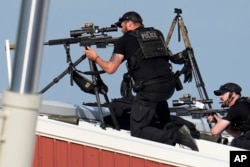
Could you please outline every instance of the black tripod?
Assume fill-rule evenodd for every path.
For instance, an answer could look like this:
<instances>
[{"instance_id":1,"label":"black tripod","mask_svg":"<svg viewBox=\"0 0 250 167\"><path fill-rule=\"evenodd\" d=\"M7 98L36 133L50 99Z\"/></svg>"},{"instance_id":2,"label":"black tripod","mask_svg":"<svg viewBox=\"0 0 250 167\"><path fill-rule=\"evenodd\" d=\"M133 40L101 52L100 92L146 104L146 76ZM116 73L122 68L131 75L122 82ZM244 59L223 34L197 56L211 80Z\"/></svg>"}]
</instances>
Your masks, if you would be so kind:
<instances>
[{"instance_id":1,"label":"black tripod","mask_svg":"<svg viewBox=\"0 0 250 167\"><path fill-rule=\"evenodd\" d=\"M209 100L207 92L205 88L205 85L203 81L197 64L196 60L194 56L194 52L192 47L188 36L188 32L183 20L180 14L182 13L182 10L180 9L175 8L175 11L173 12L177 13L176 17L173 20L169 31L165 42L165 47L167 48L172 35L176 24L178 25L178 40L180 43L181 35L182 35L185 45L189 60L191 64L192 71L200 97L201 100ZM212 107L210 103L208 103L208 107L211 109ZM181 34L180 36L180 32L181 30Z\"/></svg>"},{"instance_id":2,"label":"black tripod","mask_svg":"<svg viewBox=\"0 0 250 167\"><path fill-rule=\"evenodd\" d=\"M71 85L73 85L73 79L76 83L84 92L94 94L96 95L96 99L98 108L101 126L104 130L106 128L103 116L102 108L99 93L103 94L107 104L110 104L109 99L107 95L107 91L108 91L107 87L102 80L100 76L101 73L104 73L104 71L98 71L98 70L95 63L91 60L89 60L90 71L88 72L83 72L84 74L91 75L92 77L92 81L90 81L79 74L78 74L76 69L75 66L76 66L82 62L86 57L86 55L83 55L77 60L73 63L71 59L70 53L70 49L69 44L64 44L64 47L66 51L67 59L67 63L69 63L69 67L60 74L55 78L46 86L38 93L43 93L46 91L61 79L67 74L71 74ZM111 107L109 107L110 113L112 119L116 129L118 130L120 129L113 110Z\"/></svg>"}]
</instances>

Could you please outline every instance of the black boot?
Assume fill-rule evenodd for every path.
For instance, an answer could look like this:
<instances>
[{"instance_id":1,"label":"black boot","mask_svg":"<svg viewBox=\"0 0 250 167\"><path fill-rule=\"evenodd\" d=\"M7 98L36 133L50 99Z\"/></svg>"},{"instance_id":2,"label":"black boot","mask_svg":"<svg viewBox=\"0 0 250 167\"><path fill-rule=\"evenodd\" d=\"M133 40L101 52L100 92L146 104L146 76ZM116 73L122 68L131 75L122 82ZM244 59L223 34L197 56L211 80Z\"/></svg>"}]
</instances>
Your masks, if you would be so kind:
<instances>
[{"instance_id":1,"label":"black boot","mask_svg":"<svg viewBox=\"0 0 250 167\"><path fill-rule=\"evenodd\" d=\"M174 140L175 142L186 146L192 149L192 150L199 151L199 150L194 139L192 137L188 128L184 125L174 134Z\"/></svg>"}]
</instances>

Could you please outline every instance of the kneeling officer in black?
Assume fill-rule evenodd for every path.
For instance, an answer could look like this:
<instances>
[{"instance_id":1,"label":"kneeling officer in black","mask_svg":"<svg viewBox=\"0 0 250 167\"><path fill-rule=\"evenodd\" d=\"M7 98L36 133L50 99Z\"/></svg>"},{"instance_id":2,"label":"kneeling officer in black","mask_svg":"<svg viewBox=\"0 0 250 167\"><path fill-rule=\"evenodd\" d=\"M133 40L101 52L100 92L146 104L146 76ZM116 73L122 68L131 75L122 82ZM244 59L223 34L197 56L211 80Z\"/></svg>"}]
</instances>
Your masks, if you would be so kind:
<instances>
[{"instance_id":1,"label":"kneeling officer in black","mask_svg":"<svg viewBox=\"0 0 250 167\"><path fill-rule=\"evenodd\" d=\"M198 150L195 142L191 136L187 128L184 126L177 132L170 129L160 129L153 126L153 118L157 115L163 125L170 121L170 114L167 101L173 94L175 90L176 79L170 65L167 51L164 45L164 38L162 33L158 29L144 27L142 18L137 12L132 11L124 14L116 24L124 34L116 41L112 55L109 61L106 61L99 57L95 51L89 47L85 51L86 55L89 59L93 60L106 72L110 74L114 73L118 68L122 62L127 61L128 72L130 75L133 88L136 93L132 106L131 112L130 125L131 135L136 137L173 145L179 143L187 146L194 150ZM156 110L159 105L161 106L162 112L156 114Z\"/></svg>"}]
</instances>

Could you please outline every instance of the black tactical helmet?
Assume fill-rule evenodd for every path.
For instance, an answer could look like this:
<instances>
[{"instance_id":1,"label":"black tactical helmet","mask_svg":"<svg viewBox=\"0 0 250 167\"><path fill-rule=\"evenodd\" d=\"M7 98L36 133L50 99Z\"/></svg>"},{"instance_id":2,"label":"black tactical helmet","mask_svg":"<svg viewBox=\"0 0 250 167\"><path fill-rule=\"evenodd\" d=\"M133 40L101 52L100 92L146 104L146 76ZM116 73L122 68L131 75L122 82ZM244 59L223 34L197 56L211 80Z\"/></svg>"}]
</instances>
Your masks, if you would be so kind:
<instances>
[{"instance_id":1,"label":"black tactical helmet","mask_svg":"<svg viewBox=\"0 0 250 167\"><path fill-rule=\"evenodd\" d=\"M214 93L216 96L219 96L227 92L235 92L237 94L241 95L241 90L242 90L240 86L238 84L232 83L227 83L225 84L220 86L219 90L215 90Z\"/></svg>"},{"instance_id":2,"label":"black tactical helmet","mask_svg":"<svg viewBox=\"0 0 250 167\"><path fill-rule=\"evenodd\" d=\"M120 17L118 22L115 23L116 26L121 27L121 23L126 20L128 20L132 21L136 23L141 23L141 25L143 21L141 17L137 12L131 11L126 13L121 17Z\"/></svg>"}]
</instances>

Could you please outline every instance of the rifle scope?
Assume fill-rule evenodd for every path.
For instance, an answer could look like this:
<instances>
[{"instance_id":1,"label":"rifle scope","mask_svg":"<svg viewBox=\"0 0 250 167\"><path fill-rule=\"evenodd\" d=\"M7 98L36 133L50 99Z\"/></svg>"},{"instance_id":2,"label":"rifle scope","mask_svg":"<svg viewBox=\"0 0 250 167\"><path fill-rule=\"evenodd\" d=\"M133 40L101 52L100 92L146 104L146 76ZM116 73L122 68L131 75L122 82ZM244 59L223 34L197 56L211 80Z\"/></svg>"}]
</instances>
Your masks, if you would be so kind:
<instances>
[{"instance_id":1,"label":"rifle scope","mask_svg":"<svg viewBox=\"0 0 250 167\"><path fill-rule=\"evenodd\" d=\"M190 100L191 99L181 99L179 100L173 100L172 102L173 106L174 106L189 105L197 103L195 102L200 102L204 104L208 104L213 103L213 100L211 99L198 100L194 99Z\"/></svg>"},{"instance_id":2,"label":"rifle scope","mask_svg":"<svg viewBox=\"0 0 250 167\"><path fill-rule=\"evenodd\" d=\"M82 28L79 30L71 30L70 32L70 36L72 37L76 37L80 36L84 34L92 34L92 35L96 33L102 33L106 32L117 31L117 26L112 24L110 27L107 27L99 28L99 26L94 26L93 23L86 23L84 27L80 27Z\"/></svg>"}]
</instances>

